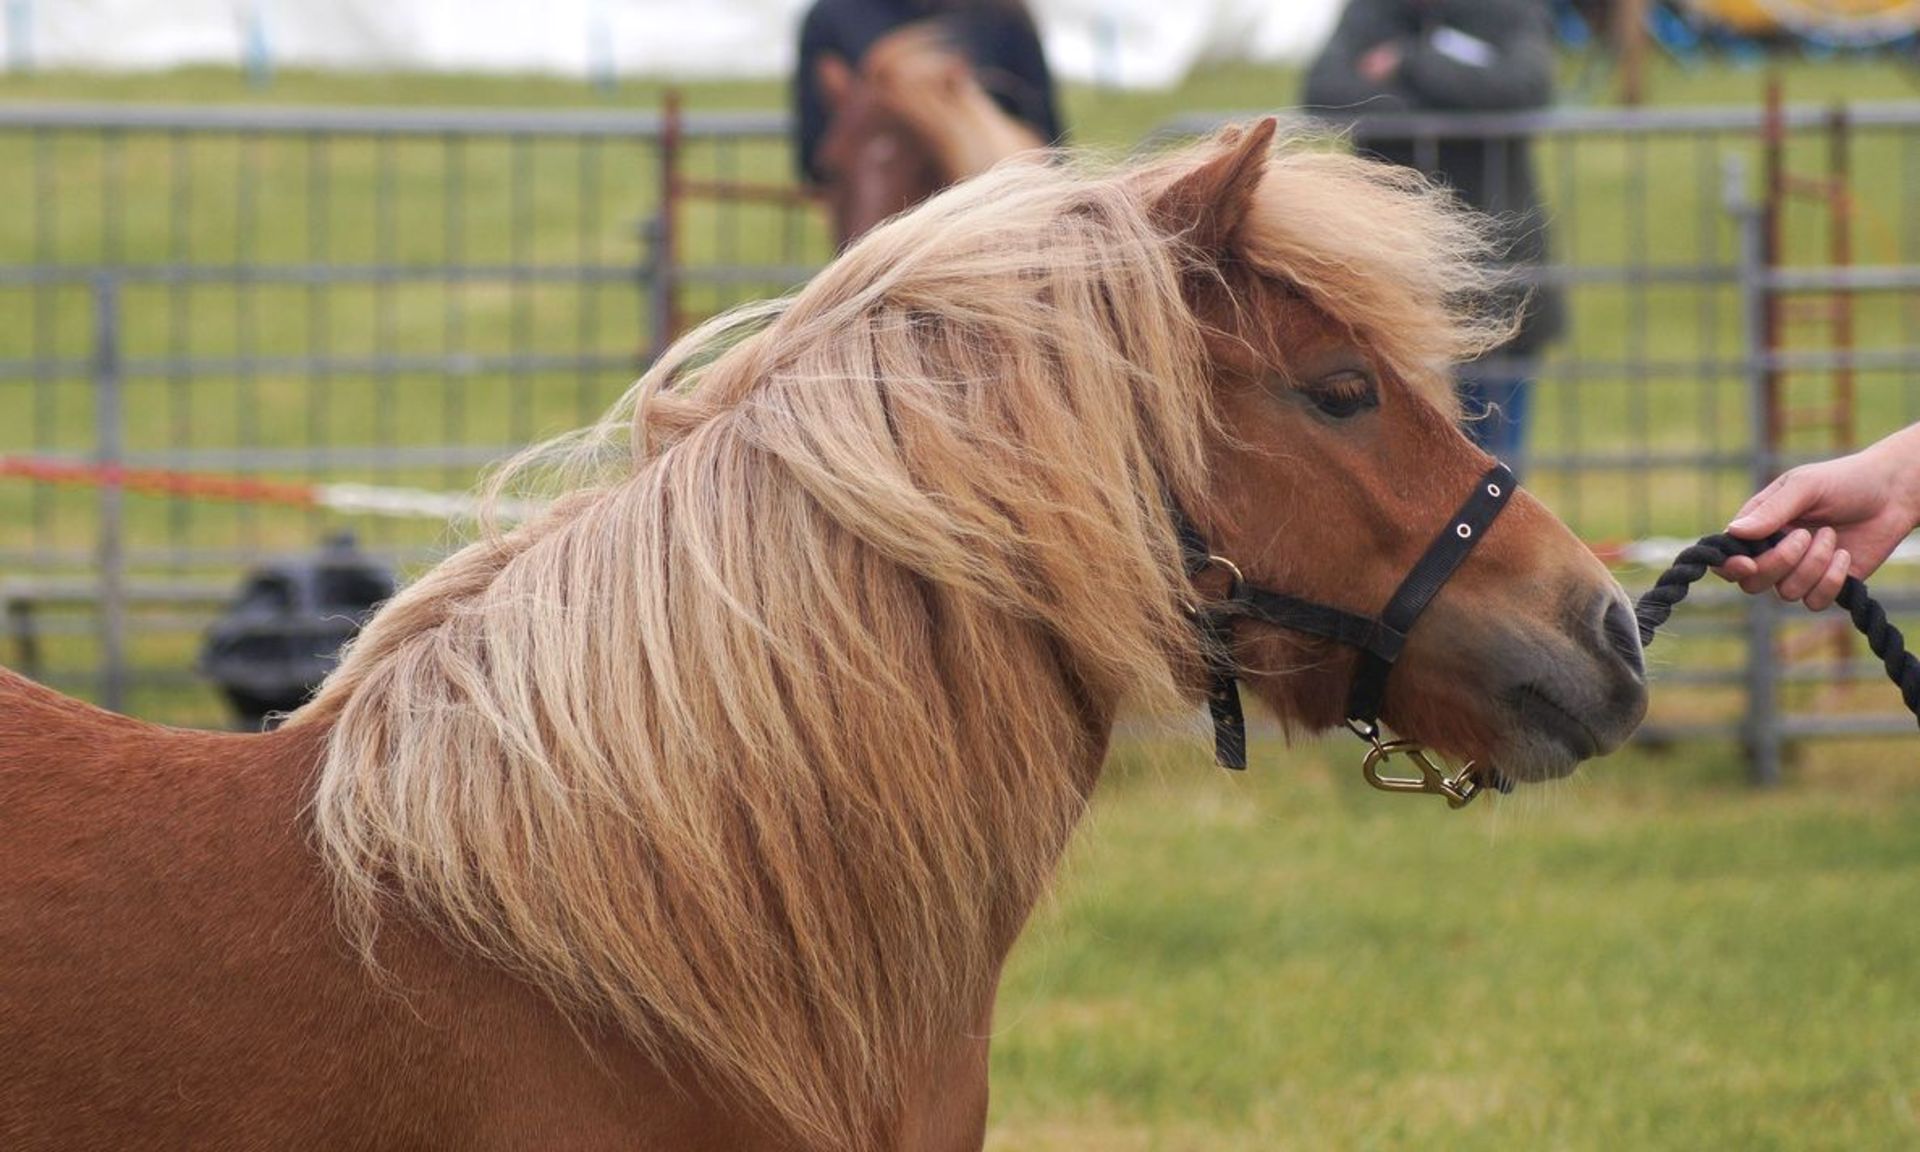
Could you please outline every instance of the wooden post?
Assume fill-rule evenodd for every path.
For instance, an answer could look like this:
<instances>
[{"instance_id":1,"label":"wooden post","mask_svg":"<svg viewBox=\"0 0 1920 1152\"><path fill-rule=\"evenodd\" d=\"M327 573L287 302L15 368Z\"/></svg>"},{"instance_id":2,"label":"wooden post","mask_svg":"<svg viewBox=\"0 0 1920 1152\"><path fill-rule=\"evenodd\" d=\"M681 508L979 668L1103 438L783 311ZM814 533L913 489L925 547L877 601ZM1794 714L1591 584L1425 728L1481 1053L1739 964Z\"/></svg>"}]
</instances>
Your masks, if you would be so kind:
<instances>
[{"instance_id":1,"label":"wooden post","mask_svg":"<svg viewBox=\"0 0 1920 1152\"><path fill-rule=\"evenodd\" d=\"M682 179L679 168L681 160L681 97L678 89L669 87L664 94L657 152L658 166L658 201L653 228L653 246L651 270L651 321L652 357L657 359L679 334L682 321L678 297L679 287L677 262L680 258L679 220Z\"/></svg>"},{"instance_id":2,"label":"wooden post","mask_svg":"<svg viewBox=\"0 0 1920 1152\"><path fill-rule=\"evenodd\" d=\"M1613 25L1611 35L1619 68L1619 100L1624 106L1637 107L1643 103L1645 96L1645 77L1647 0L1615 0L1612 6Z\"/></svg>"}]
</instances>

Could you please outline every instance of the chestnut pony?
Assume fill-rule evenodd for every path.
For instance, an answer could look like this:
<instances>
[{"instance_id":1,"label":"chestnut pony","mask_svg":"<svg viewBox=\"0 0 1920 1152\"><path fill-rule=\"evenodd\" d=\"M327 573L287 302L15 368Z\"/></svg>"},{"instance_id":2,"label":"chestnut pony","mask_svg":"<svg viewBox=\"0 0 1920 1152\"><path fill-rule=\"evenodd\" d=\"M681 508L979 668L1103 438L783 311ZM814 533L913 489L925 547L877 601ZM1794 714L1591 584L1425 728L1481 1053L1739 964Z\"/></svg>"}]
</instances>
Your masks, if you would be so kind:
<instances>
[{"instance_id":1,"label":"chestnut pony","mask_svg":"<svg viewBox=\"0 0 1920 1152\"><path fill-rule=\"evenodd\" d=\"M105 713L0 673L0 1148L978 1149L984 1137L988 1037L1000 968L1086 807L1120 709L1188 710L1204 679L1188 605L1208 595L1185 576L1170 499L1255 582L1361 613L1375 612L1489 463L1455 427L1447 370L1508 330L1478 307L1489 277L1482 227L1412 175L1296 140L1274 147L1271 121L1114 174L1004 164L874 231L790 300L719 319L681 341L602 424L518 463L505 482L564 493L529 523L483 534L385 605L314 700L272 734L173 731ZM1526 781L1559 775L1624 739L1645 709L1638 655L1609 637L1625 597L1589 551L1522 491L1418 622L1387 691L1384 718L1400 732ZM1338 724L1352 652L1244 620L1234 635L1246 685L1300 731Z\"/></svg>"},{"instance_id":2,"label":"chestnut pony","mask_svg":"<svg viewBox=\"0 0 1920 1152\"><path fill-rule=\"evenodd\" d=\"M884 220L920 202L945 187L981 173L1003 160L1025 152L1040 158L1047 144L1033 128L1005 112L992 98L967 58L945 40L937 24L909 23L872 44L856 73L837 57L824 55L818 62L819 87L832 117L818 148L818 161L826 176L823 194L838 246L842 247Z\"/></svg>"}]
</instances>

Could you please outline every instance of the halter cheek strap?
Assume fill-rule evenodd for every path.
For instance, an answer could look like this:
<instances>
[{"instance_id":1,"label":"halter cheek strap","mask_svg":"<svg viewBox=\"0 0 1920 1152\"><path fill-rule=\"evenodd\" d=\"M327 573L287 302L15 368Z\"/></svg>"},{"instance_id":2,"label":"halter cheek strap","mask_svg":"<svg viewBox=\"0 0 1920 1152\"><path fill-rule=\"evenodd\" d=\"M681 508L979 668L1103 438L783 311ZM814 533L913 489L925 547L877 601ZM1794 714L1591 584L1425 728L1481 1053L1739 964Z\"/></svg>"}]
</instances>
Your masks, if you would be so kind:
<instances>
[{"instance_id":1,"label":"halter cheek strap","mask_svg":"<svg viewBox=\"0 0 1920 1152\"><path fill-rule=\"evenodd\" d=\"M1232 619L1243 617L1277 627L1325 638L1358 649L1360 654L1346 702L1348 722L1377 743L1379 718L1389 677L1418 618L1461 565L1509 501L1517 483L1510 469L1496 462L1404 578L1378 617L1367 617L1247 583L1235 565L1210 552L1196 526L1178 507L1173 514L1189 577L1213 566L1225 567L1233 579L1227 597L1192 612L1208 674L1208 706L1214 729L1216 759L1223 767L1239 770L1246 767L1246 731L1238 690L1238 672L1231 653Z\"/></svg>"}]
</instances>

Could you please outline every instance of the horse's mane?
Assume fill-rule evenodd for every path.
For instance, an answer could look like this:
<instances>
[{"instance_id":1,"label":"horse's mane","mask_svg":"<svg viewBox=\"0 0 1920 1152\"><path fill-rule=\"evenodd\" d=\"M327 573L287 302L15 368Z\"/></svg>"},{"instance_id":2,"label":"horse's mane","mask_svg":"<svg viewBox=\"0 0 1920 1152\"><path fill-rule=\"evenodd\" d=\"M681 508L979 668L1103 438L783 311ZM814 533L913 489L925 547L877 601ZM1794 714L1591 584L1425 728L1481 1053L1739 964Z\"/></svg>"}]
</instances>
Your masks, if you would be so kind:
<instances>
[{"instance_id":1,"label":"horse's mane","mask_svg":"<svg viewBox=\"0 0 1920 1152\"><path fill-rule=\"evenodd\" d=\"M565 1006L679 1058L823 1147L868 1145L924 1053L977 1024L1013 936L1044 887L1081 808L1114 706L1177 707L1193 639L1178 606L1188 594L1164 500L1204 505L1203 445L1213 421L1202 327L1182 299L1182 276L1211 265L1156 226L1148 199L1210 153L1205 148L1109 174L1023 164L996 170L871 233L793 298L720 318L682 340L600 424L513 464L501 487L544 481L567 491L539 518L461 549L386 605L293 726L330 725L313 814L346 929L374 962L376 924L400 905L528 979ZM1432 369L1499 336L1455 290L1482 284L1480 233L1433 191L1368 163L1294 143L1271 160L1247 258L1319 296L1397 363Z\"/></svg>"}]
</instances>

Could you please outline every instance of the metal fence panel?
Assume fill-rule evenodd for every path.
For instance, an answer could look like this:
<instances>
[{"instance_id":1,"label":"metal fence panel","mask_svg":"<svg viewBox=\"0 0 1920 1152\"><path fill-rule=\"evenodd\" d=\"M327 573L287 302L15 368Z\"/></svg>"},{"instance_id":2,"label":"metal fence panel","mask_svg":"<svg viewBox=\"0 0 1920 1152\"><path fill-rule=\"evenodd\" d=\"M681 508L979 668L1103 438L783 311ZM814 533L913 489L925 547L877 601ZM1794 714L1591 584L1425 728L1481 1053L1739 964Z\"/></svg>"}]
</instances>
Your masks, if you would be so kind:
<instances>
[{"instance_id":1,"label":"metal fence panel","mask_svg":"<svg viewBox=\"0 0 1920 1152\"><path fill-rule=\"evenodd\" d=\"M650 245L661 119L657 115L35 106L0 109L0 196L16 208L0 226L0 304L14 321L0 328L0 454L113 468L144 469L272 483L346 480L405 488L466 489L480 467L531 441L592 419L628 384L663 335L652 330ZM144 490L0 479L0 562L10 606L58 634L62 616L81 607L60 593L78 577L98 584L98 619L73 642L44 645L47 678L139 711L214 720L205 693L178 690L195 648L177 605L127 598L129 581L232 579L242 563L267 553L309 549L327 532L350 526L369 547L414 562L440 555L450 541L447 524ZM173 673L129 679L129 668ZM727 122L698 126L724 138Z\"/></svg>"},{"instance_id":2,"label":"metal fence panel","mask_svg":"<svg viewBox=\"0 0 1920 1152\"><path fill-rule=\"evenodd\" d=\"M823 220L794 185L782 114L687 115L670 105L659 114L40 106L0 108L0 196L21 208L0 222L0 400L0 453L277 481L342 480L443 491L467 487L480 467L529 441L593 418L672 332L736 302L790 290L831 255ZM1355 135L1401 134L1435 155L1447 140L1530 141L1552 224L1551 278L1571 300L1572 329L1539 363L1526 477L1530 488L1612 558L1650 564L1649 545L1713 530L1771 469L1861 443L1920 417L1911 319L1920 272L1920 104L1858 104L1848 108L1674 109L1368 119ZM216 720L205 693L183 689L206 590L261 553L302 549L344 524L375 549L414 564L441 554L453 538L445 524L0 478L0 586L39 621L49 679L100 695L120 688L136 711ZM1857 651L1731 593L1702 589L1661 663L1653 734L1744 731L1752 742L1838 728L1893 729L1876 696L1835 687L1872 671ZM1148 143L1181 138L1238 116L1208 112L1165 125ZM103 612L70 595L76 578L105 593Z\"/></svg>"}]
</instances>

